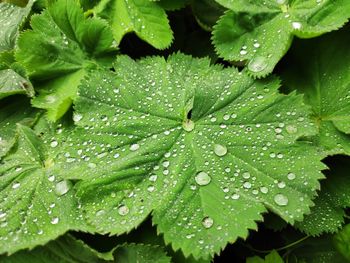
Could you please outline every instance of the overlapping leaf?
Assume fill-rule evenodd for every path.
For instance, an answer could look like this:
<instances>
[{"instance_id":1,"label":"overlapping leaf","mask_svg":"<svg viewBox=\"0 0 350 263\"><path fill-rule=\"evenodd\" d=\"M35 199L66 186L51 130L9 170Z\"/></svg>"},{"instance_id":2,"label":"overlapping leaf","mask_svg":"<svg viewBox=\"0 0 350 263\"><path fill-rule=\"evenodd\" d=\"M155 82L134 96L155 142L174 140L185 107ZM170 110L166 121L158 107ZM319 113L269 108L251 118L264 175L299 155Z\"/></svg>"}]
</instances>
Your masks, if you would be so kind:
<instances>
[{"instance_id":1,"label":"overlapping leaf","mask_svg":"<svg viewBox=\"0 0 350 263\"><path fill-rule=\"evenodd\" d=\"M30 107L29 101L23 98L16 97L16 101L11 103L8 101L6 102L2 101L2 105L0 107L0 128L1 132L0 137L0 159L8 152L15 142L16 123L21 123L19 124L31 126L35 123L36 115L37 111Z\"/></svg>"},{"instance_id":2,"label":"overlapping leaf","mask_svg":"<svg viewBox=\"0 0 350 263\"><path fill-rule=\"evenodd\" d=\"M325 232L335 233L341 227L344 222L345 213L344 208L350 207L350 177L348 171L348 158L339 159L336 166L332 166L330 171L326 171L327 175L327 180L323 181L321 186L321 190L318 197L314 201L315 205L311 210L311 214L306 216L302 222L298 222L296 226L303 231L310 235L319 235Z\"/></svg>"},{"instance_id":3,"label":"overlapping leaf","mask_svg":"<svg viewBox=\"0 0 350 263\"><path fill-rule=\"evenodd\" d=\"M60 118L67 110L70 106L76 94L77 88L82 78L86 75L90 68L97 67L97 64L104 65L107 61L103 59L105 54L112 50L113 36L106 22L96 18L84 18L83 12L76 1L61 0L57 0L45 10L42 14L33 16L31 21L31 25L33 29L22 34L18 42L19 49L16 54L17 60L25 66L32 80L36 81L36 89L38 89L39 95L31 101L35 107L46 109L48 110L48 118L54 121Z\"/></svg>"},{"instance_id":4,"label":"overlapping leaf","mask_svg":"<svg viewBox=\"0 0 350 263\"><path fill-rule=\"evenodd\" d=\"M8 257L3 256L2 258L0 257L1 262L6 263L74 263L94 263L111 262L113 259L112 253L99 253L89 247L81 241L76 239L69 235L64 235L66 236L61 237L56 240L50 242L44 246L40 246L30 251L26 250L20 251Z\"/></svg>"},{"instance_id":5,"label":"overlapping leaf","mask_svg":"<svg viewBox=\"0 0 350 263\"><path fill-rule=\"evenodd\" d=\"M74 118L79 127L67 143L67 149L56 159L63 165L61 169L69 170L68 179L83 179L77 187L89 221L103 233L119 234L129 231L138 225L153 211L153 221L164 236L167 243L171 242L175 250L181 248L185 255L193 254L197 258L208 257L239 237L246 237L250 228L256 229L255 221L262 219L261 214L268 208L291 223L300 220L311 204L311 199L319 185L317 181L322 176L319 170L324 168L316 149L307 143L295 141L301 136L312 135L316 130L307 118L309 111L302 101L302 97L292 94L287 96L278 94L279 81L274 78L262 81L255 81L233 68L223 69L219 66L209 66L208 59L195 59L180 54L169 57L168 62L159 57L144 59L137 63L126 57L119 57L116 66L116 73L99 71L83 83L75 106L76 112Z\"/></svg>"},{"instance_id":6,"label":"overlapping leaf","mask_svg":"<svg viewBox=\"0 0 350 263\"><path fill-rule=\"evenodd\" d=\"M167 16L163 8L158 3L147 0L103 0L96 7L94 11L97 15L107 19L111 25L114 37L118 45L126 33L135 32L138 37L147 42L156 48L160 49L164 49L170 46L173 37Z\"/></svg>"},{"instance_id":7,"label":"overlapping leaf","mask_svg":"<svg viewBox=\"0 0 350 263\"><path fill-rule=\"evenodd\" d=\"M350 52L348 45L350 38L347 31L343 31L330 34L319 39L310 41L306 43L300 43L291 51L290 62L290 67L283 73L285 85L290 89L297 89L298 92L305 94L305 101L312 106L313 115L314 121L318 127L319 132L315 140L318 145L324 148L327 154L336 154L340 153L350 154L350 59Z\"/></svg>"},{"instance_id":8,"label":"overlapping leaf","mask_svg":"<svg viewBox=\"0 0 350 263\"><path fill-rule=\"evenodd\" d=\"M330 0L299 0L295 1L287 0L215 0L230 10L219 21L214 30L213 37L213 41L219 55L228 60L241 61L247 61L248 72L255 77L262 77L272 72L277 63L287 51L292 41L293 36L304 38L314 37L339 28L350 18L350 2L346 0L340 0L336 1Z\"/></svg>"},{"instance_id":9,"label":"overlapping leaf","mask_svg":"<svg viewBox=\"0 0 350 263\"><path fill-rule=\"evenodd\" d=\"M267 255L266 255L265 259L263 259L257 256L253 257L247 259L246 263L284 263L283 259L282 259L278 253L279 252L273 251Z\"/></svg>"},{"instance_id":10,"label":"overlapping leaf","mask_svg":"<svg viewBox=\"0 0 350 263\"><path fill-rule=\"evenodd\" d=\"M34 96L34 90L32 85L27 78L24 70L14 60L12 52L4 52L0 54L0 100L8 96L16 94L24 94L30 97Z\"/></svg>"},{"instance_id":11,"label":"overlapping leaf","mask_svg":"<svg viewBox=\"0 0 350 263\"><path fill-rule=\"evenodd\" d=\"M2 161L0 165L0 254L7 252L11 253L24 248L32 248L37 245L43 244L55 238L70 229L77 229L85 231L92 229L85 222L74 195L72 182L63 179L62 173L69 172L58 169L55 164L55 157L59 151L62 142L67 133L60 124L55 129L42 119L36 126L40 133L41 139L28 127L17 123L17 141Z\"/></svg>"},{"instance_id":12,"label":"overlapping leaf","mask_svg":"<svg viewBox=\"0 0 350 263\"><path fill-rule=\"evenodd\" d=\"M1 24L0 31L0 52L12 50L14 46L18 35L19 30L23 23L26 19L30 12L34 1L30 0L25 7L16 6L16 5L4 2L0 2L0 26Z\"/></svg>"}]
</instances>

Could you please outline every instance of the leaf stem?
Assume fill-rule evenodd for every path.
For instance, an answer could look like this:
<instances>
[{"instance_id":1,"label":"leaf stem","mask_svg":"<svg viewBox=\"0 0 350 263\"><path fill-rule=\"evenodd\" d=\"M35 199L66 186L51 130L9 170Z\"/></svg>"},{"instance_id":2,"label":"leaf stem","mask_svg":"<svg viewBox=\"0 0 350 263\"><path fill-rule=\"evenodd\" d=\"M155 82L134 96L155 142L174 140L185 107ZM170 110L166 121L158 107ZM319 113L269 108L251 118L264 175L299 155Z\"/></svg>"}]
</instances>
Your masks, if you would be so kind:
<instances>
[{"instance_id":1,"label":"leaf stem","mask_svg":"<svg viewBox=\"0 0 350 263\"><path fill-rule=\"evenodd\" d=\"M282 247L277 248L268 250L262 250L256 249L251 246L247 244L245 246L252 250L252 251L260 253L269 253L273 251L273 250L278 251L284 250L294 246L302 242L310 237L309 235L302 237L301 239L297 240L296 241Z\"/></svg>"}]
</instances>

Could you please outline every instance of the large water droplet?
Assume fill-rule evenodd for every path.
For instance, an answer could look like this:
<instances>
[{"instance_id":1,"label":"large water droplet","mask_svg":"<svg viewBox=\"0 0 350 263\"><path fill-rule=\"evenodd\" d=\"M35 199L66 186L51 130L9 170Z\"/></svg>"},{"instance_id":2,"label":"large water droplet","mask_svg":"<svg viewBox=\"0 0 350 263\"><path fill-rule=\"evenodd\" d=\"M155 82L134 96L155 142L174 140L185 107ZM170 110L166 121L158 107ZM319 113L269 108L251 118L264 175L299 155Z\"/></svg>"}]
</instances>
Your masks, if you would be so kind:
<instances>
[{"instance_id":1,"label":"large water droplet","mask_svg":"<svg viewBox=\"0 0 350 263\"><path fill-rule=\"evenodd\" d=\"M13 189L16 189L20 187L20 183L19 182L15 182L12 186Z\"/></svg>"},{"instance_id":2,"label":"large water droplet","mask_svg":"<svg viewBox=\"0 0 350 263\"><path fill-rule=\"evenodd\" d=\"M67 180L65 180L58 182L55 186L55 191L57 195L61 196L65 194L71 189L72 185L72 183L71 182Z\"/></svg>"},{"instance_id":3,"label":"large water droplet","mask_svg":"<svg viewBox=\"0 0 350 263\"><path fill-rule=\"evenodd\" d=\"M191 120L188 120L184 121L182 126L185 131L190 132L195 128L195 123Z\"/></svg>"},{"instance_id":4,"label":"large water droplet","mask_svg":"<svg viewBox=\"0 0 350 263\"><path fill-rule=\"evenodd\" d=\"M293 125L288 125L286 126L286 130L289 134L293 134L297 132L297 127Z\"/></svg>"},{"instance_id":5,"label":"large water droplet","mask_svg":"<svg viewBox=\"0 0 350 263\"><path fill-rule=\"evenodd\" d=\"M59 218L58 217L54 217L53 219L52 217L51 224L55 224L54 225L58 223L59 222Z\"/></svg>"},{"instance_id":6,"label":"large water droplet","mask_svg":"<svg viewBox=\"0 0 350 263\"><path fill-rule=\"evenodd\" d=\"M54 148L58 146L58 142L55 140L51 142L50 145L53 149Z\"/></svg>"},{"instance_id":7,"label":"large water droplet","mask_svg":"<svg viewBox=\"0 0 350 263\"><path fill-rule=\"evenodd\" d=\"M79 122L82 118L83 116L80 114L74 114L73 119L75 122Z\"/></svg>"},{"instance_id":8,"label":"large water droplet","mask_svg":"<svg viewBox=\"0 0 350 263\"><path fill-rule=\"evenodd\" d=\"M205 217L202 221L202 225L206 228L208 228L212 227L212 226L214 222L214 220L213 219L209 217Z\"/></svg>"},{"instance_id":9,"label":"large water droplet","mask_svg":"<svg viewBox=\"0 0 350 263\"><path fill-rule=\"evenodd\" d=\"M118 213L119 215L124 216L128 214L129 212L129 208L125 205L120 205L118 208Z\"/></svg>"},{"instance_id":10,"label":"large water droplet","mask_svg":"<svg viewBox=\"0 0 350 263\"><path fill-rule=\"evenodd\" d=\"M214 153L218 156L223 156L227 154L227 150L226 146L221 145L219 144L215 144L214 147Z\"/></svg>"},{"instance_id":11,"label":"large water droplet","mask_svg":"<svg viewBox=\"0 0 350 263\"><path fill-rule=\"evenodd\" d=\"M300 30L302 28L302 24L299 22L292 22L292 27L297 30Z\"/></svg>"},{"instance_id":12,"label":"large water droplet","mask_svg":"<svg viewBox=\"0 0 350 263\"><path fill-rule=\"evenodd\" d=\"M265 57L260 56L253 58L248 64L248 69L252 72L253 72L257 73L262 71L266 68L268 64L267 63L267 59Z\"/></svg>"},{"instance_id":13,"label":"large water droplet","mask_svg":"<svg viewBox=\"0 0 350 263\"><path fill-rule=\"evenodd\" d=\"M139 149L140 148L139 144L133 144L130 146L130 150L133 151L135 151Z\"/></svg>"},{"instance_id":14,"label":"large water droplet","mask_svg":"<svg viewBox=\"0 0 350 263\"><path fill-rule=\"evenodd\" d=\"M287 174L287 178L290 180L294 180L296 177L297 176L293 173L291 172Z\"/></svg>"},{"instance_id":15,"label":"large water droplet","mask_svg":"<svg viewBox=\"0 0 350 263\"><path fill-rule=\"evenodd\" d=\"M210 183L211 179L211 177L205 172L202 171L200 172L196 175L195 180L197 184L202 186L207 185Z\"/></svg>"},{"instance_id":16,"label":"large water droplet","mask_svg":"<svg viewBox=\"0 0 350 263\"><path fill-rule=\"evenodd\" d=\"M276 194L274 198L275 203L280 206L285 206L287 205L289 200L288 199L285 195L281 194Z\"/></svg>"}]
</instances>

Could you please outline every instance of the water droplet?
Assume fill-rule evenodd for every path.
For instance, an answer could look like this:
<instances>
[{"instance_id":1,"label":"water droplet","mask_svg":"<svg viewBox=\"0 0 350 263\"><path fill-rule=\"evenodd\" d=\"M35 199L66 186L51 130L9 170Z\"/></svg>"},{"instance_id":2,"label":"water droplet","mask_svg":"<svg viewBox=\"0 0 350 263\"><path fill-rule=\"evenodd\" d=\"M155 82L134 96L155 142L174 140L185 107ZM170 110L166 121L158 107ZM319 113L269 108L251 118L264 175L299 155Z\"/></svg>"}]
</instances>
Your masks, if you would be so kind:
<instances>
[{"instance_id":1,"label":"water droplet","mask_svg":"<svg viewBox=\"0 0 350 263\"><path fill-rule=\"evenodd\" d=\"M213 219L209 217L205 217L202 221L202 225L206 228L209 228L213 226L214 221Z\"/></svg>"},{"instance_id":2,"label":"water droplet","mask_svg":"<svg viewBox=\"0 0 350 263\"><path fill-rule=\"evenodd\" d=\"M20 187L20 183L19 182L15 182L12 186L13 189L16 189Z\"/></svg>"},{"instance_id":3,"label":"water droplet","mask_svg":"<svg viewBox=\"0 0 350 263\"><path fill-rule=\"evenodd\" d=\"M0 211L0 219L5 217L7 214L4 212Z\"/></svg>"},{"instance_id":4,"label":"water droplet","mask_svg":"<svg viewBox=\"0 0 350 263\"><path fill-rule=\"evenodd\" d=\"M55 224L54 225L58 223L59 222L59 218L58 217L54 217L53 219L52 217L51 224Z\"/></svg>"},{"instance_id":5,"label":"water droplet","mask_svg":"<svg viewBox=\"0 0 350 263\"><path fill-rule=\"evenodd\" d=\"M262 187L260 187L260 188L261 193L265 193L264 194L268 193L268 188L264 186Z\"/></svg>"},{"instance_id":6,"label":"water droplet","mask_svg":"<svg viewBox=\"0 0 350 263\"><path fill-rule=\"evenodd\" d=\"M190 132L195 128L195 123L191 120L187 120L183 122L182 126L185 131Z\"/></svg>"},{"instance_id":7,"label":"water droplet","mask_svg":"<svg viewBox=\"0 0 350 263\"><path fill-rule=\"evenodd\" d=\"M103 216L104 215L106 211L102 209L100 210L98 210L95 215L98 216L96 217Z\"/></svg>"},{"instance_id":8,"label":"water droplet","mask_svg":"<svg viewBox=\"0 0 350 263\"><path fill-rule=\"evenodd\" d=\"M252 185L250 182L244 182L243 185L244 188L249 189L253 186Z\"/></svg>"},{"instance_id":9,"label":"water droplet","mask_svg":"<svg viewBox=\"0 0 350 263\"><path fill-rule=\"evenodd\" d=\"M149 192L153 192L155 189L156 188L152 185L151 185L147 187L147 191Z\"/></svg>"},{"instance_id":10,"label":"water droplet","mask_svg":"<svg viewBox=\"0 0 350 263\"><path fill-rule=\"evenodd\" d=\"M226 146L221 145L219 144L215 144L214 147L214 152L217 156L221 156L220 157L225 155L227 154L227 150Z\"/></svg>"},{"instance_id":11,"label":"water droplet","mask_svg":"<svg viewBox=\"0 0 350 263\"><path fill-rule=\"evenodd\" d=\"M84 117L80 114L74 114L73 118L74 122L78 122Z\"/></svg>"},{"instance_id":12,"label":"water droplet","mask_svg":"<svg viewBox=\"0 0 350 263\"><path fill-rule=\"evenodd\" d=\"M286 183L282 181L277 184L279 188L283 189L284 188L286 187Z\"/></svg>"},{"instance_id":13,"label":"water droplet","mask_svg":"<svg viewBox=\"0 0 350 263\"><path fill-rule=\"evenodd\" d=\"M128 214L129 212L129 208L125 205L120 205L118 208L118 213L119 215L124 216Z\"/></svg>"},{"instance_id":14,"label":"water droplet","mask_svg":"<svg viewBox=\"0 0 350 263\"><path fill-rule=\"evenodd\" d=\"M55 180L55 176L54 175L50 175L48 178L49 181L52 182Z\"/></svg>"},{"instance_id":15,"label":"water droplet","mask_svg":"<svg viewBox=\"0 0 350 263\"><path fill-rule=\"evenodd\" d=\"M289 134L293 134L297 132L297 127L293 125L288 125L286 126L286 130Z\"/></svg>"},{"instance_id":16,"label":"water droplet","mask_svg":"<svg viewBox=\"0 0 350 263\"><path fill-rule=\"evenodd\" d=\"M197 184L202 186L207 185L210 183L211 179L211 177L205 172L202 171L200 172L196 175L195 180Z\"/></svg>"},{"instance_id":17,"label":"water droplet","mask_svg":"<svg viewBox=\"0 0 350 263\"><path fill-rule=\"evenodd\" d=\"M292 27L297 30L300 30L302 28L302 24L299 22L292 22Z\"/></svg>"},{"instance_id":18,"label":"water droplet","mask_svg":"<svg viewBox=\"0 0 350 263\"><path fill-rule=\"evenodd\" d=\"M58 142L54 140L54 141L51 142L50 145L53 149L54 148L58 146Z\"/></svg>"},{"instance_id":19,"label":"water droplet","mask_svg":"<svg viewBox=\"0 0 350 263\"><path fill-rule=\"evenodd\" d=\"M278 194L274 196L274 200L277 205L281 206L285 206L287 205L289 200L288 199L285 195L281 194Z\"/></svg>"},{"instance_id":20,"label":"water droplet","mask_svg":"<svg viewBox=\"0 0 350 263\"><path fill-rule=\"evenodd\" d=\"M249 172L245 172L242 174L243 178L248 179L250 178L250 173Z\"/></svg>"},{"instance_id":21,"label":"water droplet","mask_svg":"<svg viewBox=\"0 0 350 263\"><path fill-rule=\"evenodd\" d=\"M71 182L67 180L65 180L58 182L55 186L55 191L57 195L61 196L65 194L71 189L72 185L72 183Z\"/></svg>"},{"instance_id":22,"label":"water droplet","mask_svg":"<svg viewBox=\"0 0 350 263\"><path fill-rule=\"evenodd\" d=\"M294 180L296 177L297 176L293 173L291 172L287 174L287 178L290 180Z\"/></svg>"},{"instance_id":23,"label":"water droplet","mask_svg":"<svg viewBox=\"0 0 350 263\"><path fill-rule=\"evenodd\" d=\"M153 174L149 177L149 181L154 182L157 180L157 175Z\"/></svg>"},{"instance_id":24,"label":"water droplet","mask_svg":"<svg viewBox=\"0 0 350 263\"><path fill-rule=\"evenodd\" d=\"M230 197L234 200L238 200L240 197L240 195L235 193L236 194L234 194Z\"/></svg>"},{"instance_id":25,"label":"water droplet","mask_svg":"<svg viewBox=\"0 0 350 263\"><path fill-rule=\"evenodd\" d=\"M133 151L135 151L139 149L140 148L139 144L133 144L130 146L130 150Z\"/></svg>"},{"instance_id":26,"label":"water droplet","mask_svg":"<svg viewBox=\"0 0 350 263\"><path fill-rule=\"evenodd\" d=\"M43 233L43 230L38 230L37 234L40 235L44 234Z\"/></svg>"},{"instance_id":27,"label":"water droplet","mask_svg":"<svg viewBox=\"0 0 350 263\"><path fill-rule=\"evenodd\" d=\"M248 64L248 69L253 72L257 73L263 71L268 66L266 57L259 56L257 57L252 59Z\"/></svg>"}]
</instances>

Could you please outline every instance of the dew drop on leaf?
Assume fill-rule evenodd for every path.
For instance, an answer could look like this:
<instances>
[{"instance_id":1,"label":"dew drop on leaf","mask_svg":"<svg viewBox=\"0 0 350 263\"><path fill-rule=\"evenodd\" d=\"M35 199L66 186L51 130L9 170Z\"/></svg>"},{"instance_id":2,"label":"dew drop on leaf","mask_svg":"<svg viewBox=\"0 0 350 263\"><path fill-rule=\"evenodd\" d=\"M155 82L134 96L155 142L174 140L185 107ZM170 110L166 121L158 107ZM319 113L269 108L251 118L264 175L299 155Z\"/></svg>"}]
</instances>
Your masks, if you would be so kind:
<instances>
[{"instance_id":1,"label":"dew drop on leaf","mask_svg":"<svg viewBox=\"0 0 350 263\"><path fill-rule=\"evenodd\" d=\"M130 146L130 150L133 151L135 151L139 149L140 148L139 144L133 144Z\"/></svg>"},{"instance_id":2,"label":"dew drop on leaf","mask_svg":"<svg viewBox=\"0 0 350 263\"><path fill-rule=\"evenodd\" d=\"M129 212L129 208L125 205L120 205L118 208L118 213L119 215L124 216L128 214Z\"/></svg>"},{"instance_id":3,"label":"dew drop on leaf","mask_svg":"<svg viewBox=\"0 0 350 263\"><path fill-rule=\"evenodd\" d=\"M12 186L13 189L16 189L20 187L20 183L19 182L15 182Z\"/></svg>"},{"instance_id":4,"label":"dew drop on leaf","mask_svg":"<svg viewBox=\"0 0 350 263\"><path fill-rule=\"evenodd\" d=\"M287 205L289 200L288 199L285 195L281 194L277 194L274 196L274 200L277 205L281 206L285 206Z\"/></svg>"},{"instance_id":5,"label":"dew drop on leaf","mask_svg":"<svg viewBox=\"0 0 350 263\"><path fill-rule=\"evenodd\" d=\"M227 154L227 150L226 146L221 145L219 144L215 144L214 147L214 152L217 156L221 156L220 157L225 155Z\"/></svg>"},{"instance_id":6,"label":"dew drop on leaf","mask_svg":"<svg viewBox=\"0 0 350 263\"><path fill-rule=\"evenodd\" d=\"M297 176L293 173L291 172L287 174L287 178L290 180L294 180L296 177Z\"/></svg>"},{"instance_id":7,"label":"dew drop on leaf","mask_svg":"<svg viewBox=\"0 0 350 263\"><path fill-rule=\"evenodd\" d=\"M58 142L55 140L51 142L50 145L53 149L54 148L58 146Z\"/></svg>"},{"instance_id":8,"label":"dew drop on leaf","mask_svg":"<svg viewBox=\"0 0 350 263\"><path fill-rule=\"evenodd\" d=\"M286 126L286 130L289 134L293 134L297 132L297 127L293 125L288 125Z\"/></svg>"},{"instance_id":9,"label":"dew drop on leaf","mask_svg":"<svg viewBox=\"0 0 350 263\"><path fill-rule=\"evenodd\" d=\"M267 59L265 57L259 56L257 57L252 59L248 64L248 69L252 72L253 72L257 73L262 71L268 66Z\"/></svg>"},{"instance_id":10,"label":"dew drop on leaf","mask_svg":"<svg viewBox=\"0 0 350 263\"><path fill-rule=\"evenodd\" d=\"M214 220L213 219L209 217L205 217L202 221L202 225L206 228L208 228L212 227L212 226L214 222Z\"/></svg>"},{"instance_id":11,"label":"dew drop on leaf","mask_svg":"<svg viewBox=\"0 0 350 263\"><path fill-rule=\"evenodd\" d=\"M53 224L54 225L58 223L59 222L59 218L58 217L54 217L53 219L52 217L51 224Z\"/></svg>"},{"instance_id":12,"label":"dew drop on leaf","mask_svg":"<svg viewBox=\"0 0 350 263\"><path fill-rule=\"evenodd\" d=\"M74 114L73 119L75 122L79 122L82 118L83 116L80 114Z\"/></svg>"},{"instance_id":13,"label":"dew drop on leaf","mask_svg":"<svg viewBox=\"0 0 350 263\"><path fill-rule=\"evenodd\" d=\"M211 177L205 172L202 171L200 172L195 176L195 180L197 184L202 186L207 185L210 183L211 179Z\"/></svg>"},{"instance_id":14,"label":"dew drop on leaf","mask_svg":"<svg viewBox=\"0 0 350 263\"><path fill-rule=\"evenodd\" d=\"M58 182L55 186L55 191L57 195L61 196L65 194L71 189L72 185L72 183L71 182L67 180L65 180Z\"/></svg>"}]
</instances>

